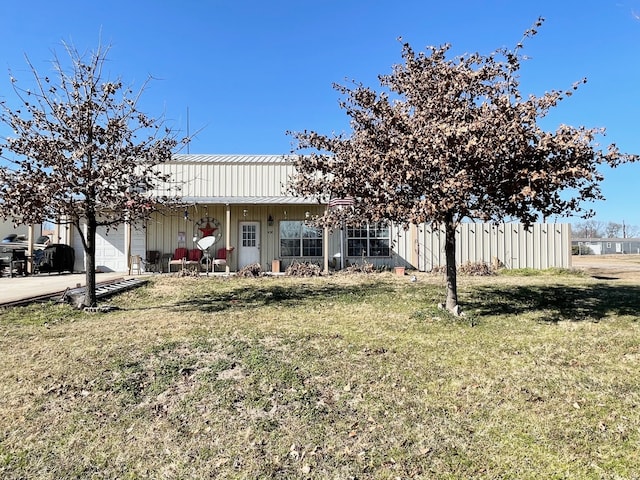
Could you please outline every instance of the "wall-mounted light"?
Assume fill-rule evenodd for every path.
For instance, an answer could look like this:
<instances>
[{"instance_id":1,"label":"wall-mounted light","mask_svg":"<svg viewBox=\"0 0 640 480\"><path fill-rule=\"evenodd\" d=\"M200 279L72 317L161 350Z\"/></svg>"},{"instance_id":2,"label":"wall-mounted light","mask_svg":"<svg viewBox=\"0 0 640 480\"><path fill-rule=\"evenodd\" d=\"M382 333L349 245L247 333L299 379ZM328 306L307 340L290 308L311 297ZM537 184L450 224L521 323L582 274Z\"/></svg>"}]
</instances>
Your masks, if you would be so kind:
<instances>
[{"instance_id":1,"label":"wall-mounted light","mask_svg":"<svg viewBox=\"0 0 640 480\"><path fill-rule=\"evenodd\" d=\"M184 213L184 219L185 221L188 220L189 213L187 208L186 210L185 208Z\"/></svg>"},{"instance_id":2,"label":"wall-mounted light","mask_svg":"<svg viewBox=\"0 0 640 480\"><path fill-rule=\"evenodd\" d=\"M243 216L246 217L248 213L248 210L247 209L243 209Z\"/></svg>"},{"instance_id":3,"label":"wall-mounted light","mask_svg":"<svg viewBox=\"0 0 640 480\"><path fill-rule=\"evenodd\" d=\"M311 215L309 211L306 211L305 213L305 217L307 220L310 216Z\"/></svg>"},{"instance_id":4,"label":"wall-mounted light","mask_svg":"<svg viewBox=\"0 0 640 480\"><path fill-rule=\"evenodd\" d=\"M283 211L284 215L285 220L287 217L287 210L285 210Z\"/></svg>"},{"instance_id":5,"label":"wall-mounted light","mask_svg":"<svg viewBox=\"0 0 640 480\"><path fill-rule=\"evenodd\" d=\"M274 222L273 216L270 213L268 216L267 223L268 221L268 226L273 226Z\"/></svg>"}]
</instances>

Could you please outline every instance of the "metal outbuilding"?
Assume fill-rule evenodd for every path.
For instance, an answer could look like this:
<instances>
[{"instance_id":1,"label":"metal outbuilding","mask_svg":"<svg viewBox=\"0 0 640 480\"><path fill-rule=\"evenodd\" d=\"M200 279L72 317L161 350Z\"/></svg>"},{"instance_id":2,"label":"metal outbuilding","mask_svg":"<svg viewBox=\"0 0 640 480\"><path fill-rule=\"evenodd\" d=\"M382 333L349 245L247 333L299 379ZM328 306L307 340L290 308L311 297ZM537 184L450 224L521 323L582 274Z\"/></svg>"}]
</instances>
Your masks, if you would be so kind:
<instances>
[{"instance_id":1,"label":"metal outbuilding","mask_svg":"<svg viewBox=\"0 0 640 480\"><path fill-rule=\"evenodd\" d=\"M172 161L158 166L159 171L170 175L171 180L152 192L151 196L176 195L174 187L180 187L179 194L183 207L158 210L146 224L125 225L117 229L99 231L96 264L104 271L127 271L131 254L146 258L151 251L159 254L160 264L155 267L166 271L177 249L188 252L198 249L204 236L208 237L209 251L228 253L223 264L223 271L232 272L252 263L259 263L264 271L283 271L293 261L310 261L326 268L338 268L346 264L367 261L382 267L402 266L427 271L444 264L444 234L428 225L413 226L407 230L395 225L371 225L364 222L361 227L331 231L318 228L309 221L313 216L322 213L327 206L310 199L293 196L285 192L288 179L295 171L292 157L280 155L213 155L183 154L174 156ZM499 263L509 268L571 267L571 230L569 224L537 224L528 231L518 224L470 224L461 224L458 230L457 263L476 262ZM65 240L76 249L76 270L83 270L84 252L70 229L64 229Z\"/></svg>"}]
</instances>

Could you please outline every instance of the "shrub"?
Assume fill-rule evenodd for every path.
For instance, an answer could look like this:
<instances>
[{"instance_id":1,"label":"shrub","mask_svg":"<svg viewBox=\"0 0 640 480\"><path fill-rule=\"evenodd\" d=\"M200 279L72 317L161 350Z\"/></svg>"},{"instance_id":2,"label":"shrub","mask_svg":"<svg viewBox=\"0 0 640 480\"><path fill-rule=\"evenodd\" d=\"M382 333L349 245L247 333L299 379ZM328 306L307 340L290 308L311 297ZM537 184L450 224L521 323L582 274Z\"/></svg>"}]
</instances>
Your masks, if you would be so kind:
<instances>
[{"instance_id":1,"label":"shrub","mask_svg":"<svg viewBox=\"0 0 640 480\"><path fill-rule=\"evenodd\" d=\"M495 270L494 267L484 262L466 262L466 263L458 267L458 272L465 275L476 276L486 276L495 274Z\"/></svg>"},{"instance_id":2,"label":"shrub","mask_svg":"<svg viewBox=\"0 0 640 480\"><path fill-rule=\"evenodd\" d=\"M321 273L321 269L319 265L309 262L300 262L294 261L287 267L285 271L285 275L302 277L319 276Z\"/></svg>"},{"instance_id":3,"label":"shrub","mask_svg":"<svg viewBox=\"0 0 640 480\"><path fill-rule=\"evenodd\" d=\"M258 277L262 275L263 271L260 263L254 263L246 266L239 270L236 275L240 277Z\"/></svg>"},{"instance_id":4,"label":"shrub","mask_svg":"<svg viewBox=\"0 0 640 480\"><path fill-rule=\"evenodd\" d=\"M378 271L374 265L365 260L361 263L356 263L348 266L339 272L346 274L358 274L362 273L367 274L373 273Z\"/></svg>"},{"instance_id":5,"label":"shrub","mask_svg":"<svg viewBox=\"0 0 640 480\"><path fill-rule=\"evenodd\" d=\"M594 251L587 245L573 245L572 248L572 255L594 255Z\"/></svg>"},{"instance_id":6,"label":"shrub","mask_svg":"<svg viewBox=\"0 0 640 480\"><path fill-rule=\"evenodd\" d=\"M484 262L467 262L457 267L457 272L463 275L476 276L484 276L493 275L497 272L497 268ZM444 274L447 266L434 266L429 273L440 274Z\"/></svg>"}]
</instances>

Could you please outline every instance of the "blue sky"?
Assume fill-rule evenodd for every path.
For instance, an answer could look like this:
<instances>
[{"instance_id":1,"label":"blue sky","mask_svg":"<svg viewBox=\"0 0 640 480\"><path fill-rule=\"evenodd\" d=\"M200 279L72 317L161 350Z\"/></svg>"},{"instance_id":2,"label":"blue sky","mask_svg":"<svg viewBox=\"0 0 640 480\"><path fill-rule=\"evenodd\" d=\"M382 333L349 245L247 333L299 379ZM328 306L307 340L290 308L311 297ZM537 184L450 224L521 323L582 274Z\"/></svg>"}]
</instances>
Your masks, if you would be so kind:
<instances>
[{"instance_id":1,"label":"blue sky","mask_svg":"<svg viewBox=\"0 0 640 480\"><path fill-rule=\"evenodd\" d=\"M424 0L172 0L105 0L97 3L84 0L27 0L0 2L3 27L0 31L0 96L12 99L7 70L24 83L31 79L23 55L27 54L40 73L48 71L54 51L63 57L62 40L71 43L81 51L93 49L99 42L112 45L108 69L112 78L118 77L137 87L150 75L157 79L148 86L142 101L145 112L166 115L168 125L182 132L199 132L189 148L191 153L279 154L291 151L291 140L284 131L310 129L326 133L348 131L348 119L338 107L338 96L331 84L354 79L376 87L377 75L387 73L401 60L400 35L417 49L450 42L454 54L476 51L486 54L502 46L513 47L540 15L546 19L540 33L526 44L524 53L531 57L521 71L522 92L539 94L552 89L565 89L585 76L589 81L542 123L545 128L554 129L559 123L607 128L603 144L616 143L626 152L640 153L640 130L637 119L640 114L640 0L471 0L440 2ZM640 214L637 182L640 177L640 163L606 171L603 191L608 201L594 204L599 222L615 221L640 226Z\"/></svg>"}]
</instances>

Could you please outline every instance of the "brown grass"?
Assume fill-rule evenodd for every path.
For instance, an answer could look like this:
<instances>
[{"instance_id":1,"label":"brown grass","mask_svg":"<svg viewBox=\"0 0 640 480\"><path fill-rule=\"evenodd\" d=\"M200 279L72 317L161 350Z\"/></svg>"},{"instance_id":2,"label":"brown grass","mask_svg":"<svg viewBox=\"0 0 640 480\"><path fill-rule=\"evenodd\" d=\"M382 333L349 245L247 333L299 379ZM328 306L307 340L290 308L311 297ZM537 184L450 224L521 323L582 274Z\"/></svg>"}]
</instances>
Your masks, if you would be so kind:
<instances>
[{"instance_id":1,"label":"brown grass","mask_svg":"<svg viewBox=\"0 0 640 480\"><path fill-rule=\"evenodd\" d=\"M636 478L640 467L640 380L637 374L640 358L639 287L631 282L603 281L569 273L510 277L461 277L460 291L468 316L458 320L435 308L443 294L442 278L419 274L417 283L388 274L320 278L163 278L112 300L120 309L107 314L82 314L63 306L38 306L8 310L0 314L0 475L4 478L276 478Z\"/></svg>"}]
</instances>

